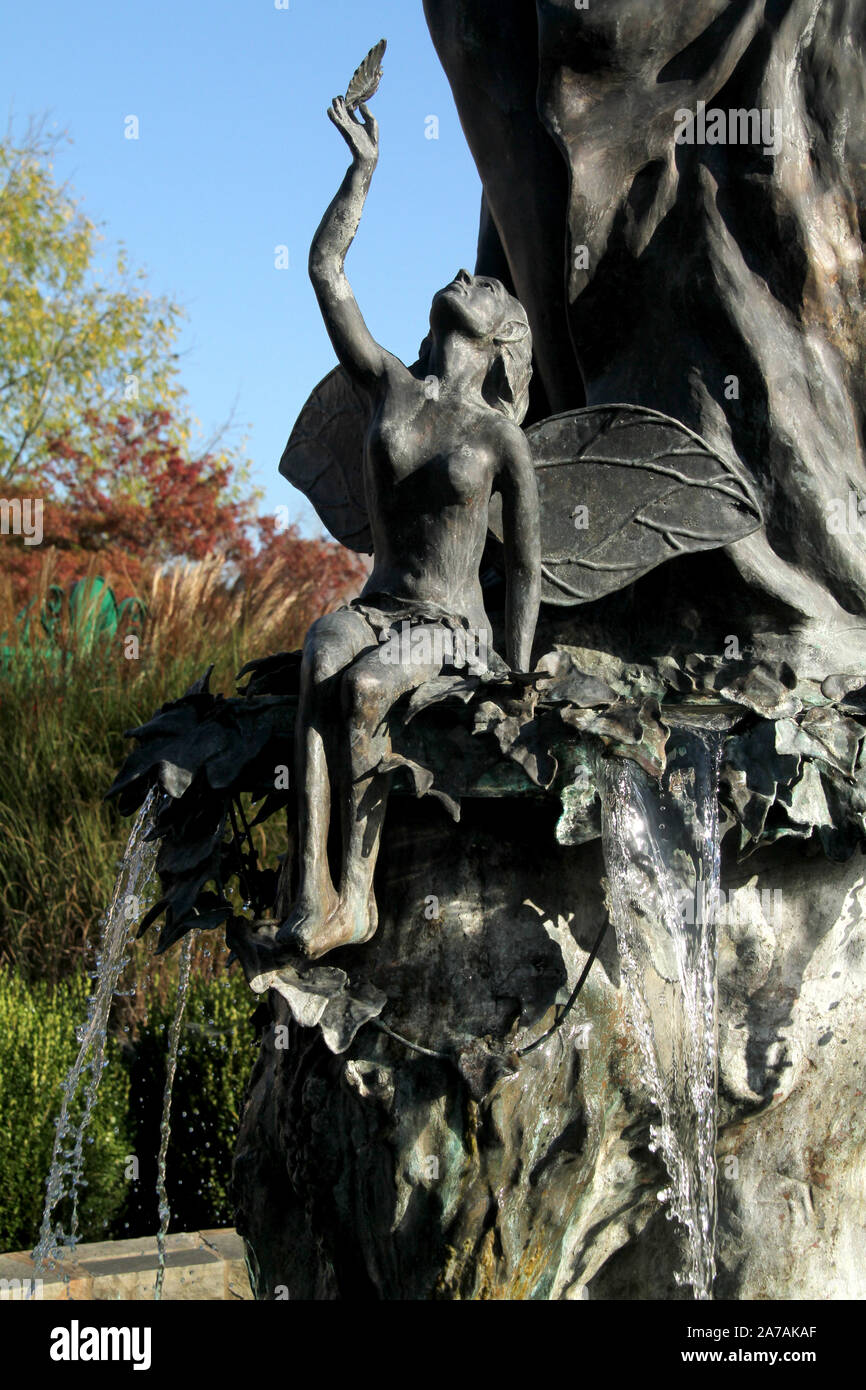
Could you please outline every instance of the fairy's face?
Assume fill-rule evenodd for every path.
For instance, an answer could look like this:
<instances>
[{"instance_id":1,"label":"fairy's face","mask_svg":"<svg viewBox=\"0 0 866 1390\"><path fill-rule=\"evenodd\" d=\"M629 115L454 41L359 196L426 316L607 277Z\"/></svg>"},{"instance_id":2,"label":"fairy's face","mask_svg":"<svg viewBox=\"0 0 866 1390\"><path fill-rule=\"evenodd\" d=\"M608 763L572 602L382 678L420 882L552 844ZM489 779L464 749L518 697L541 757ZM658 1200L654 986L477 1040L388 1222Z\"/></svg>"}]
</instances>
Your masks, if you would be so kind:
<instances>
[{"instance_id":1,"label":"fairy's face","mask_svg":"<svg viewBox=\"0 0 866 1390\"><path fill-rule=\"evenodd\" d=\"M502 283L493 277L472 275L462 268L453 281L435 294L432 305L430 320L434 332L458 329L475 339L493 339L507 314L509 297Z\"/></svg>"}]
</instances>

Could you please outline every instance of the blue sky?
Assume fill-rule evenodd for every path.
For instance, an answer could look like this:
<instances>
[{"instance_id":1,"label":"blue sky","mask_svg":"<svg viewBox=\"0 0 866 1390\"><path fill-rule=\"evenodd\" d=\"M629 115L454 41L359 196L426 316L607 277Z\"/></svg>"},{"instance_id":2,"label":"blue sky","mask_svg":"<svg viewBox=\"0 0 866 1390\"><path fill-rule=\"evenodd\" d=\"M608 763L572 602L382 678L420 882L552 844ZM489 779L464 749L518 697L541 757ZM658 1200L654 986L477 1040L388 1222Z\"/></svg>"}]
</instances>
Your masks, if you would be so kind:
<instances>
[{"instance_id":1,"label":"blue sky","mask_svg":"<svg viewBox=\"0 0 866 1390\"><path fill-rule=\"evenodd\" d=\"M45 113L72 137L54 163L59 178L69 180L109 242L124 241L132 268L145 267L151 291L177 299L189 314L180 345L182 381L205 438L234 413L233 439L245 438L256 484L266 489L263 510L288 503L309 534L321 529L311 507L275 471L289 431L308 393L335 362L305 269L310 239L348 164L348 150L324 114L332 96L345 90L353 70L380 36L388 39L384 81L372 105L380 124L380 158L365 215L346 267L373 335L406 361L412 361L426 329L430 298L463 265L474 266L480 187L445 79L426 29L421 0L291 0L279 10L273 0L150 0L143 3L42 0L6 7L0 26L0 88L5 106L20 121ZM275 269L274 247L288 246L289 269ZM139 140L124 139L124 120L138 116ZM438 117L438 139L427 138L430 115Z\"/></svg>"}]
</instances>

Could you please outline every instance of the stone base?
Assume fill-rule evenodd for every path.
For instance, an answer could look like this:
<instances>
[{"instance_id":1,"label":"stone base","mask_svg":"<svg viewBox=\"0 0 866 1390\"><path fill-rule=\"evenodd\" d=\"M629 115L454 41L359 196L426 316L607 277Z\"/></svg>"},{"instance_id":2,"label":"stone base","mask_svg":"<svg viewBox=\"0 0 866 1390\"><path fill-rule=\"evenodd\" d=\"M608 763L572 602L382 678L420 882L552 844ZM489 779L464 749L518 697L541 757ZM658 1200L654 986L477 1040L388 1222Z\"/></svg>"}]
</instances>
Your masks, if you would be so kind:
<instances>
[{"instance_id":1,"label":"stone base","mask_svg":"<svg viewBox=\"0 0 866 1390\"><path fill-rule=\"evenodd\" d=\"M435 805L392 799L376 881L381 927L371 943L333 953L327 961L386 991L386 1026L429 1051L463 1057L458 1063L412 1050L368 1024L342 1056L329 1053L318 1029L301 1029L272 989L264 1006L261 1052L247 1095L234 1169L239 1230L246 1242L256 1298L265 1299L658 1299L690 1296L674 1282L679 1235L656 1201L666 1177L647 1145L651 1108L638 1076L637 1048L627 1028L612 927L574 1010L545 1045L509 1063L502 1039L528 1043L552 1022L554 1002L566 999L606 916L600 843L561 848L553 841L557 806L543 800L464 801L462 824L451 825ZM866 981L863 858L838 866L788 840L737 864L724 852L722 888L739 894L739 921L719 928L720 1104L718 1273L715 1296L725 1299L866 1298L866 1197L862 1067ZM466 1052L473 1038L489 1039L487 1050ZM764 904L749 890L777 890Z\"/></svg>"},{"instance_id":2,"label":"stone base","mask_svg":"<svg viewBox=\"0 0 866 1390\"><path fill-rule=\"evenodd\" d=\"M30 1298L40 1301L152 1301L158 1268L157 1240L152 1236L77 1245L75 1260L38 1273L30 1252L0 1255L0 1301L24 1301ZM249 1300L251 1296L241 1240L232 1229L217 1229L200 1232L169 1234L165 1243L165 1273L161 1298L166 1301L220 1301Z\"/></svg>"}]
</instances>

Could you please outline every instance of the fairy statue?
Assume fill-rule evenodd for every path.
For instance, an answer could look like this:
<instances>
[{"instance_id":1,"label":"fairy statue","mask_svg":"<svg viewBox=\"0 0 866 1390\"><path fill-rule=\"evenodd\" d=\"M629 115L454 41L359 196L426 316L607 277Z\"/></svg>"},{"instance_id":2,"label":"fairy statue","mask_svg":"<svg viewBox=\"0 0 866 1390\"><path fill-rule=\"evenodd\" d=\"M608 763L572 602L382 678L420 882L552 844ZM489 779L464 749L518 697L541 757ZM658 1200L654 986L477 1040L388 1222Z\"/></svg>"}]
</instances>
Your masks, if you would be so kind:
<instances>
[{"instance_id":1,"label":"fairy statue","mask_svg":"<svg viewBox=\"0 0 866 1390\"><path fill-rule=\"evenodd\" d=\"M308 268L339 366L313 393L293 430L280 465L282 473L307 494L335 538L373 557L372 570L359 598L313 623L304 645L296 735L296 778L300 848L298 894L276 937L281 949L313 960L337 947L370 939L378 924L372 881L392 773L381 770L390 746L389 716L401 697L460 664L460 636L479 670L529 672L540 601L575 605L622 586L673 554L727 543L760 524L756 505L734 470L685 427L654 412L621 405L573 411L523 431L532 367L532 335L526 311L497 278L462 271L432 298L429 332L410 368L373 340L345 274L346 255L357 231L378 158L378 126L367 104L378 84L384 40L359 68L345 97L335 97L327 113L351 151L351 164L313 239ZM497 539L505 581L504 657L495 652L479 574L490 535ZM327 848L334 805L342 825L339 873L332 876ZM392 633L409 629L411 640L394 643ZM577 506L592 525L576 525Z\"/></svg>"},{"instance_id":2,"label":"fairy statue","mask_svg":"<svg viewBox=\"0 0 866 1390\"><path fill-rule=\"evenodd\" d=\"M507 584L506 661L517 670L528 670L540 595L539 501L532 455L520 425L527 406L532 337L524 310L496 279L475 277L463 270L432 299L429 333L420 362L410 369L372 339L344 272L346 254L357 230L378 157L377 122L362 101L358 120L344 97L336 97L327 113L352 151L352 163L313 240L308 267L325 323L340 363L366 398L369 420L363 446L363 478L374 558L373 569L358 600L314 623L305 641L297 731L297 773L301 859L298 898L279 935L313 958L344 943L367 940L377 928L372 876L387 799L388 775L373 772L388 747L387 714L398 699L449 665L455 643L436 630L469 629L479 654L493 649L479 578L492 494L500 495ZM342 861L338 887L332 880L326 853L332 801L338 801L342 820ZM404 624L428 629L429 643L412 639L389 662L380 635Z\"/></svg>"}]
</instances>

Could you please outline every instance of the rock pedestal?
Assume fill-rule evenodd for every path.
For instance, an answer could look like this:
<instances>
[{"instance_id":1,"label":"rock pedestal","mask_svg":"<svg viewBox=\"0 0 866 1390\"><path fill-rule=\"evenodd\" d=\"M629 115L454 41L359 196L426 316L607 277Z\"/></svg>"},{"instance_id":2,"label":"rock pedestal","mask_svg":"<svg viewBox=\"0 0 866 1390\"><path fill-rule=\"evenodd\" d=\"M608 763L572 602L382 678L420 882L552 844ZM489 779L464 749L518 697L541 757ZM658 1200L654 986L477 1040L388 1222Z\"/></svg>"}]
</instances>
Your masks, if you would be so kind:
<instances>
[{"instance_id":1,"label":"rock pedestal","mask_svg":"<svg viewBox=\"0 0 866 1390\"><path fill-rule=\"evenodd\" d=\"M357 982L371 982L389 996L381 1021L362 1028L345 1054L330 1053L318 1028L300 1028L274 989L263 1006L261 1051L248 1091L236 1156L235 1196L256 1296L261 1299L624 1299L689 1297L675 1282L679 1237L656 1197L668 1179L648 1147L650 1110L620 988L615 935L610 927L575 1008L541 1047L514 1055L544 1033L579 975L606 916L600 842L564 848L553 839L557 805L543 798L466 800L460 826L451 825L437 806L395 796L390 805L377 877L380 928L373 941L328 956ZM861 1120L864 986L863 859L838 865L783 842L737 865L723 852L722 888L738 895L736 920L719 927L720 1111L717 1299L866 1297L866 1136Z\"/></svg>"}]
</instances>

